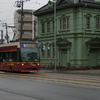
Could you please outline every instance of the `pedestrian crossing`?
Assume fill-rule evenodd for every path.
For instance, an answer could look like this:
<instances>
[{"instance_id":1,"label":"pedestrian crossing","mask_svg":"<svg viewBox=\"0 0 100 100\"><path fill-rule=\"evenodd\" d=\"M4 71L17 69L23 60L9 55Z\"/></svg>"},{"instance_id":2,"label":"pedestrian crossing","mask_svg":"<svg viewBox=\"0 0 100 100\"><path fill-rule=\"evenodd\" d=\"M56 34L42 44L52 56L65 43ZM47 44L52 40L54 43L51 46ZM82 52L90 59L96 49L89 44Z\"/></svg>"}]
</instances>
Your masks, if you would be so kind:
<instances>
[{"instance_id":1,"label":"pedestrian crossing","mask_svg":"<svg viewBox=\"0 0 100 100\"><path fill-rule=\"evenodd\" d=\"M21 78L34 80L38 80L50 82L64 84L76 85L80 86L84 86L91 87L100 88L100 76L86 75L71 74L67 74L55 73L22 73L24 74L20 73L12 73L7 72L3 73L0 73L0 76L6 77L4 76L8 77Z\"/></svg>"}]
</instances>

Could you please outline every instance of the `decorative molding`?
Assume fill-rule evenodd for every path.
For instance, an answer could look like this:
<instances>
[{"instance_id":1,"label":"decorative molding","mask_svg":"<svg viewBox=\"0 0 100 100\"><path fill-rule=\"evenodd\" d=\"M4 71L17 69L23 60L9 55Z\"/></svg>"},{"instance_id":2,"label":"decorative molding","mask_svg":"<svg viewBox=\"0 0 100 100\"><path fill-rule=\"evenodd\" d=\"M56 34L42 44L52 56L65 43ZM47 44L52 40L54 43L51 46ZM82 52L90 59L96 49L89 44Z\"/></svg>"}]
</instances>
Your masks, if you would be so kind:
<instances>
[{"instance_id":1,"label":"decorative molding","mask_svg":"<svg viewBox=\"0 0 100 100\"><path fill-rule=\"evenodd\" d=\"M83 16L87 17L92 17L92 15L88 13L85 15Z\"/></svg>"},{"instance_id":2,"label":"decorative molding","mask_svg":"<svg viewBox=\"0 0 100 100\"><path fill-rule=\"evenodd\" d=\"M100 18L100 14L99 14L93 17L97 18Z\"/></svg>"}]
</instances>

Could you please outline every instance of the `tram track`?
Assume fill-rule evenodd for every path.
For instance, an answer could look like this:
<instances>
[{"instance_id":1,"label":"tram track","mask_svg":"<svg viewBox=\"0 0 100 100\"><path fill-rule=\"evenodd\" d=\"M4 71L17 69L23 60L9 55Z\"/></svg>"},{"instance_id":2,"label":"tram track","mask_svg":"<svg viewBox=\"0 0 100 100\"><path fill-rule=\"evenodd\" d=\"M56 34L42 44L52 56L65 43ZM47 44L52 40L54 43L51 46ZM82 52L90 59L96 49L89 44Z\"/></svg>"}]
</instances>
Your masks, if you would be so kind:
<instances>
[{"instance_id":1,"label":"tram track","mask_svg":"<svg viewBox=\"0 0 100 100\"><path fill-rule=\"evenodd\" d=\"M81 75L67 74L62 74L56 73L58 74L54 73L38 73L28 74L14 73L2 73L4 74L0 74L2 76L12 77L19 78L31 79L32 81L32 79L36 80L40 80L52 82L60 83L65 84L79 85L82 86L80 85L84 86L93 87L100 88L100 77L98 76L89 76Z\"/></svg>"}]
</instances>

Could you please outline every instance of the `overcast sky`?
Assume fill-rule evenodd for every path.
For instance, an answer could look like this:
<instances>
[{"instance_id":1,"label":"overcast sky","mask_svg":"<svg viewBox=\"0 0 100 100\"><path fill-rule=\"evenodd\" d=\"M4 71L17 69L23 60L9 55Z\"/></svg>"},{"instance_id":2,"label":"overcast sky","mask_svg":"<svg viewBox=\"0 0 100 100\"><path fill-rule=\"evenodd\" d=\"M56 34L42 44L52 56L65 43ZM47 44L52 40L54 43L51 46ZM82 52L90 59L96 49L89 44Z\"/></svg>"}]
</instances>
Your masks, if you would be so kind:
<instances>
[{"instance_id":1,"label":"overcast sky","mask_svg":"<svg viewBox=\"0 0 100 100\"><path fill-rule=\"evenodd\" d=\"M11 25L12 24L13 24L12 20L13 20L14 11L18 9L18 8L14 6L15 2L19 0L0 0L0 18L1 22L4 22L2 23L6 22ZM31 0L24 3L24 8L27 9L37 9L41 7L46 4L48 4L46 3L50 0ZM96 1L100 1L100 0L94 0Z\"/></svg>"},{"instance_id":2,"label":"overcast sky","mask_svg":"<svg viewBox=\"0 0 100 100\"><path fill-rule=\"evenodd\" d=\"M16 1L21 1L19 0L0 0L0 22L3 23L7 23L9 25L13 25L13 23L14 11L18 9L15 5L14 7ZM44 5L48 3L47 2L50 0L29 0L31 1L24 2L24 9L38 9ZM9 29L9 35L12 35L12 31L13 30ZM0 25L0 30L3 30L1 29L5 30L5 27L1 27L1 23ZM100 0L94 0L96 1L100 1Z\"/></svg>"},{"instance_id":3,"label":"overcast sky","mask_svg":"<svg viewBox=\"0 0 100 100\"><path fill-rule=\"evenodd\" d=\"M9 22L13 20L14 11L18 9L15 5L14 7L16 1L19 1L17 0L0 0L0 20L3 22L8 22L8 24L10 24L13 22ZM47 0L29 0L31 1L24 2L24 9L37 9L44 5L49 1Z\"/></svg>"},{"instance_id":4,"label":"overcast sky","mask_svg":"<svg viewBox=\"0 0 100 100\"><path fill-rule=\"evenodd\" d=\"M0 22L1 20L0 26L0 30L4 29L3 30L5 29L1 27L1 23L7 23L9 25L13 25L13 21L14 13L15 10L20 9L16 7L15 4L16 1L21 1L19 0L0 0ZM47 2L50 0L29 0L31 1L24 2L24 9L38 9L44 5L48 3ZM10 28L9 32L11 30ZM22 0L25 1L27 0ZM10 32L9 33L10 35Z\"/></svg>"}]
</instances>

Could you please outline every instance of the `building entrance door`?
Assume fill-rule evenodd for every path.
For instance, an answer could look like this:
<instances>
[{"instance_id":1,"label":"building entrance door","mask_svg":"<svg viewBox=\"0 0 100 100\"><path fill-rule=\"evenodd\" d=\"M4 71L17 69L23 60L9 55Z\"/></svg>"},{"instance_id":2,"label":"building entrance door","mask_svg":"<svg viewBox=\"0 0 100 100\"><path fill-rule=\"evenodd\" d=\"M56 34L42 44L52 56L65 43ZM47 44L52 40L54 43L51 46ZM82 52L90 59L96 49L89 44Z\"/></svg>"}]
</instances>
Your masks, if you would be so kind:
<instances>
[{"instance_id":1,"label":"building entrance door","mask_svg":"<svg viewBox=\"0 0 100 100\"><path fill-rule=\"evenodd\" d=\"M98 55L97 51L90 51L89 58L89 66L97 66L98 62Z\"/></svg>"},{"instance_id":2,"label":"building entrance door","mask_svg":"<svg viewBox=\"0 0 100 100\"><path fill-rule=\"evenodd\" d=\"M67 67L67 50L61 50L61 61L60 59L61 63L61 66L66 67Z\"/></svg>"}]
</instances>

